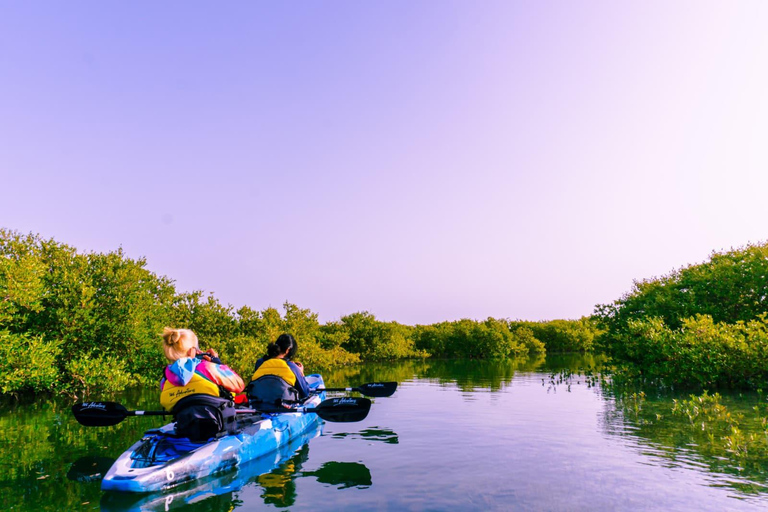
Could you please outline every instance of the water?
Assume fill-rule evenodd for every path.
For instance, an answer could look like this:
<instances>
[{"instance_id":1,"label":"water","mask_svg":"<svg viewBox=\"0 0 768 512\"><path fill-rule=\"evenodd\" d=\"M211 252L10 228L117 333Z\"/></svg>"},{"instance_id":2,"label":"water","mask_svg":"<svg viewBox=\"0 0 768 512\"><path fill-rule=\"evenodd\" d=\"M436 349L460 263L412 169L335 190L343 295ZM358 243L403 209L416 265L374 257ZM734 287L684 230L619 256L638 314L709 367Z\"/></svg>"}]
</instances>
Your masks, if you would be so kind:
<instances>
[{"instance_id":1,"label":"water","mask_svg":"<svg viewBox=\"0 0 768 512\"><path fill-rule=\"evenodd\" d=\"M392 380L402 383L393 397L376 399L369 416L362 423L327 423L277 454L217 478L207 479L165 494L133 497L105 494L99 488L99 474L145 430L162 422L157 418L130 418L114 428L85 428L75 422L65 404L44 403L7 409L0 413L0 509L17 510L415 510L759 510L768 506L768 455L751 453L749 458L734 458L704 445L701 435L687 422L669 415L673 396L652 396L640 404L618 400L580 377L554 386L550 380L551 371L591 364L588 358L560 358L545 361L471 362L423 361L349 368L325 375L328 387ZM128 392L117 400L131 407L150 409L158 407L154 390ZM726 397L729 409L747 416L760 397L735 395ZM762 436L759 426L749 426Z\"/></svg>"}]
</instances>

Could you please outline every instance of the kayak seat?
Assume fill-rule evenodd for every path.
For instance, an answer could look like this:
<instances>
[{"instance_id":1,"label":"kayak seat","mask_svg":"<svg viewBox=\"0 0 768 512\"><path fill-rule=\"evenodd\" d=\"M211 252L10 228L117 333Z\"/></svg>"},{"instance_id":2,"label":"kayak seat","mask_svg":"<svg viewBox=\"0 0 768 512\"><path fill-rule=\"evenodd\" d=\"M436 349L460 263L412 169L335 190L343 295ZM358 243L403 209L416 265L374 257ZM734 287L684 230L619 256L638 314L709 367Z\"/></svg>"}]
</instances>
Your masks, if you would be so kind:
<instances>
[{"instance_id":1,"label":"kayak seat","mask_svg":"<svg viewBox=\"0 0 768 512\"><path fill-rule=\"evenodd\" d=\"M224 435L237 433L236 411L233 402L222 398L204 394L194 394L179 400L171 411L175 421L175 435L188 438L193 442L201 442L217 436L220 432Z\"/></svg>"},{"instance_id":2,"label":"kayak seat","mask_svg":"<svg viewBox=\"0 0 768 512\"><path fill-rule=\"evenodd\" d=\"M276 375L264 375L246 385L245 391L248 397L249 404L256 409L263 412L282 412L296 404L299 403L297 390L280 377Z\"/></svg>"}]
</instances>

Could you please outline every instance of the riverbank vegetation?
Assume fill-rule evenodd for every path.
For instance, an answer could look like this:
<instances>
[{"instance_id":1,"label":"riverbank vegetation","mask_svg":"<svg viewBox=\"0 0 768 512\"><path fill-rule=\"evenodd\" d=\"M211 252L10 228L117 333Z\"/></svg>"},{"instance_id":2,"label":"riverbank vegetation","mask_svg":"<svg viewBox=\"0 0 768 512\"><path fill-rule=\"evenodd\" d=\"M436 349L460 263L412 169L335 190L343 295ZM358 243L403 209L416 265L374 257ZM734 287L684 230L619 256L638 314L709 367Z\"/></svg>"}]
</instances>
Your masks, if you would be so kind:
<instances>
[{"instance_id":1,"label":"riverbank vegetation","mask_svg":"<svg viewBox=\"0 0 768 512\"><path fill-rule=\"evenodd\" d=\"M321 325L317 314L286 301L281 310L270 307L259 311L246 306L237 309L221 303L213 294L177 291L172 279L149 272L145 258L130 258L120 249L107 253L81 253L69 245L0 228L0 359L0 394L17 396L38 393L54 393L77 397L98 393L119 391L134 384L158 381L165 363L158 336L165 325L192 329L200 336L201 348L216 347L225 362L248 380L255 360L265 353L266 345L284 331L292 333L300 342L300 358L308 369L321 370L359 362L431 357L436 358L490 359L529 355L539 357L547 351L590 351L598 330L590 319L532 322L503 319L464 320L412 326L379 320L369 312L355 312Z\"/></svg>"},{"instance_id":2,"label":"riverbank vegetation","mask_svg":"<svg viewBox=\"0 0 768 512\"><path fill-rule=\"evenodd\" d=\"M612 359L617 376L657 386L688 387L713 390L720 387L756 389L765 387L768 374L768 243L711 254L710 261L682 268L662 277L635 282L632 291L610 304L597 306L595 318L602 331L598 341L601 347Z\"/></svg>"}]
</instances>

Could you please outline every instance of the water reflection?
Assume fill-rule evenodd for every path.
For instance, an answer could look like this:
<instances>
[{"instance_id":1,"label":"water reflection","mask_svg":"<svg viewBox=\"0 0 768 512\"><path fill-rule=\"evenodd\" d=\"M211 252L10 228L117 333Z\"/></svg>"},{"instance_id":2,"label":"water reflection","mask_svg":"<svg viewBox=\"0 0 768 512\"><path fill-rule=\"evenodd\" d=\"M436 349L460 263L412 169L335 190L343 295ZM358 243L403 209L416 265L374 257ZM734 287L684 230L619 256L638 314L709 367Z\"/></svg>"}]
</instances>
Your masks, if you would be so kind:
<instances>
[{"instance_id":1,"label":"water reflection","mask_svg":"<svg viewBox=\"0 0 768 512\"><path fill-rule=\"evenodd\" d=\"M295 476L301 469L303 463L306 462L309 456L309 447L306 443L289 459L276 468L266 473L264 473L256 477L255 481L262 489L261 497L265 504L272 504L278 507L290 507L295 503L296 497L296 489Z\"/></svg>"},{"instance_id":2,"label":"water reflection","mask_svg":"<svg viewBox=\"0 0 768 512\"><path fill-rule=\"evenodd\" d=\"M345 437L363 439L371 441L378 441L390 444L399 444L398 435L393 431L388 429L384 429L374 426L374 427L351 433L346 432L333 434L332 438L347 438Z\"/></svg>"},{"instance_id":3,"label":"water reflection","mask_svg":"<svg viewBox=\"0 0 768 512\"><path fill-rule=\"evenodd\" d=\"M372 479L370 471L364 464L351 462L336 462L333 461L324 463L318 470L313 471L303 472L301 476L312 476L316 477L318 482L344 489L355 487L363 489L370 487L372 484Z\"/></svg>"},{"instance_id":4,"label":"water reflection","mask_svg":"<svg viewBox=\"0 0 768 512\"><path fill-rule=\"evenodd\" d=\"M87 482L100 481L110 468L116 459L100 456L86 456L78 459L73 463L66 475L69 480L80 482Z\"/></svg>"},{"instance_id":5,"label":"water reflection","mask_svg":"<svg viewBox=\"0 0 768 512\"><path fill-rule=\"evenodd\" d=\"M373 381L395 381L401 383L422 379L434 380L441 385L455 385L465 392L472 392L478 389L502 391L518 373L538 371L550 364L550 359L544 355L539 354L529 357L488 361L484 360L470 361L427 359L410 360L393 363L370 363L336 370L325 378L327 387L341 387ZM572 365L575 369L587 364L593 364L596 356L586 355L552 356L558 365Z\"/></svg>"},{"instance_id":6,"label":"water reflection","mask_svg":"<svg viewBox=\"0 0 768 512\"><path fill-rule=\"evenodd\" d=\"M574 372L597 365L594 356L553 357L512 361L447 361L419 360L390 364L367 364L328 374L328 387L356 386L366 382L397 381L403 384L392 398L377 399L368 420L341 434L328 427L321 439L300 439L273 457L254 461L238 470L155 496L105 495L100 491L100 469L162 419L135 417L109 428L84 428L71 417L68 404L44 403L0 409L0 491L4 505L16 510L154 510L230 511L234 509L375 509L385 502L388 509L494 509L591 510L650 508L661 495L670 509L745 509L768 500L768 450L728 451L721 441L733 431L717 430L711 441L707 433L684 416L672 414L673 400L685 397L649 393L644 401L616 395L598 385L590 387L582 376L554 384L557 393L547 393L549 372ZM755 396L730 395L722 398L730 413L740 415L739 430L743 436L767 436L753 407L762 403L760 414L767 417L765 400ZM126 393L117 400L137 409L156 409L156 391L149 389ZM506 468L503 475L490 468L499 464ZM546 486L537 475L546 473Z\"/></svg>"},{"instance_id":7,"label":"water reflection","mask_svg":"<svg viewBox=\"0 0 768 512\"><path fill-rule=\"evenodd\" d=\"M544 366L546 360L545 356L539 354L535 357L489 361L468 362L464 361L444 360L433 361L428 367L424 367L418 375L419 378L434 380L443 385L455 385L463 392L473 392L481 388L494 392L500 391L510 384L517 373L522 372L534 372Z\"/></svg>"},{"instance_id":8,"label":"water reflection","mask_svg":"<svg viewBox=\"0 0 768 512\"><path fill-rule=\"evenodd\" d=\"M261 496L265 504L271 504L280 508L294 506L297 496L297 479L307 477L315 477L318 482L343 489L354 488L366 489L372 485L372 479L370 471L364 464L355 462L341 462L331 461L323 463L316 471L302 471L303 464L307 462L309 455L309 446L305 445L290 459L279 467L267 473L258 476L255 481L262 489Z\"/></svg>"},{"instance_id":9,"label":"water reflection","mask_svg":"<svg viewBox=\"0 0 768 512\"><path fill-rule=\"evenodd\" d=\"M643 393L620 394L606 393L607 406L601 423L604 430L609 436L621 438L654 463L669 468L688 468L698 471L706 470L711 476L710 485L714 487L728 487L747 497L768 493L768 452L765 448L765 437L767 433L760 416L759 397L746 394L723 395L718 413L720 417L701 415L693 419L675 408L675 399L678 403L690 397L682 395L659 395L648 397ZM752 450L745 449L751 440Z\"/></svg>"}]
</instances>

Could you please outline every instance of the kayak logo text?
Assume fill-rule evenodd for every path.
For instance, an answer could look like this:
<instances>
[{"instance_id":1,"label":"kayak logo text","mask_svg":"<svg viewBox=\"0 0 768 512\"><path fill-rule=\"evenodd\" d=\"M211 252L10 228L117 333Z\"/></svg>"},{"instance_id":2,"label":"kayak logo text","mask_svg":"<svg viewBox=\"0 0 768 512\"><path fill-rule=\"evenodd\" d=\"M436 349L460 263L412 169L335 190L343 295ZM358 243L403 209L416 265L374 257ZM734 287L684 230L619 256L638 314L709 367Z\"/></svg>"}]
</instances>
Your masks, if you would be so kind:
<instances>
[{"instance_id":1,"label":"kayak logo text","mask_svg":"<svg viewBox=\"0 0 768 512\"><path fill-rule=\"evenodd\" d=\"M172 391L169 393L169 397L172 398L178 398L191 394L195 393L195 389L186 389L182 388L182 389Z\"/></svg>"},{"instance_id":2,"label":"kayak logo text","mask_svg":"<svg viewBox=\"0 0 768 512\"><path fill-rule=\"evenodd\" d=\"M90 409L95 409L106 410L106 404L101 402L84 402L83 404L82 402L81 410Z\"/></svg>"}]
</instances>

